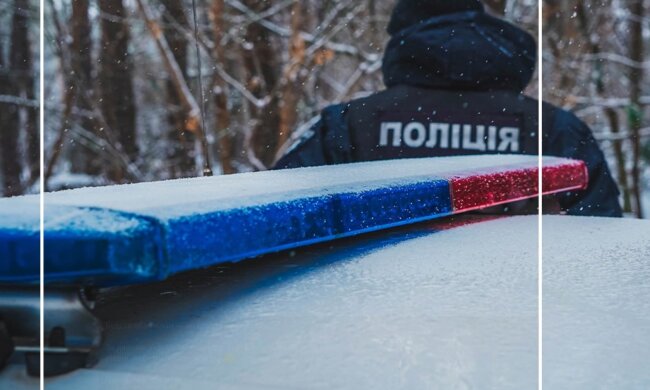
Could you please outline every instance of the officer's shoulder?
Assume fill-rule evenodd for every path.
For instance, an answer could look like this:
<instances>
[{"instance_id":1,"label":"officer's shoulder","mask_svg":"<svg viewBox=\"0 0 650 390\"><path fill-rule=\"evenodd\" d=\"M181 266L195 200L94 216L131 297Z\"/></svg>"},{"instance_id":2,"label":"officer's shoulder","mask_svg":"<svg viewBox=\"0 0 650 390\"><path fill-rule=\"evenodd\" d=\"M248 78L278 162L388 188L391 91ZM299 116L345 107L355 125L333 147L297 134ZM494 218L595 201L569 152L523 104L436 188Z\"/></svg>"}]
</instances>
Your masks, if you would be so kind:
<instances>
[{"instance_id":1,"label":"officer's shoulder","mask_svg":"<svg viewBox=\"0 0 650 390\"><path fill-rule=\"evenodd\" d=\"M324 118L335 116L335 117L340 116L344 116L348 111L350 107L351 102L342 102L340 103L332 104L324 108L321 112L321 117Z\"/></svg>"},{"instance_id":2,"label":"officer's shoulder","mask_svg":"<svg viewBox=\"0 0 650 390\"><path fill-rule=\"evenodd\" d=\"M320 141L332 132L339 132L344 130L345 117L349 107L349 103L338 103L329 105L322 109L319 115L306 124L304 128L297 130L298 137L285 153L289 154L299 149L314 140Z\"/></svg>"},{"instance_id":3,"label":"officer's shoulder","mask_svg":"<svg viewBox=\"0 0 650 390\"><path fill-rule=\"evenodd\" d=\"M399 85L393 87L369 94L366 96L360 97L349 102L350 108L353 109L364 109L371 107L375 110L382 107L394 105L396 101L400 101L414 93L414 88L404 85Z\"/></svg>"},{"instance_id":4,"label":"officer's shoulder","mask_svg":"<svg viewBox=\"0 0 650 390\"><path fill-rule=\"evenodd\" d=\"M569 133L578 136L591 136L592 133L588 125L586 124L573 113L565 109L559 107L547 102L543 102L543 108L544 112L547 112L551 115L546 115L546 120L552 120L551 126L555 131L563 133Z\"/></svg>"}]
</instances>

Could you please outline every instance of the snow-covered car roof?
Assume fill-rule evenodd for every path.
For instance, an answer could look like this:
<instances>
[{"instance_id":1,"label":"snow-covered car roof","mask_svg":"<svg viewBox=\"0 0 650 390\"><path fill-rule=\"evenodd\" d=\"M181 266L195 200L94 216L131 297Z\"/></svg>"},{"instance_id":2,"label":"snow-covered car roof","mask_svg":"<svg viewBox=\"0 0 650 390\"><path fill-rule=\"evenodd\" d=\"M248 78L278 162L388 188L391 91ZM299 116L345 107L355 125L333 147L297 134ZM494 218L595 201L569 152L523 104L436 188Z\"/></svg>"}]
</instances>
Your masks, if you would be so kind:
<instances>
[{"instance_id":1,"label":"snow-covered car roof","mask_svg":"<svg viewBox=\"0 0 650 390\"><path fill-rule=\"evenodd\" d=\"M238 264L201 271L160 284L115 290L105 295L97 310L106 321L106 343L101 349L97 366L47 380L47 389L122 387L155 388L388 388L535 388L537 381L537 217L502 218L458 227L446 220L313 247ZM544 219L544 383L550 388L639 388L650 384L646 363L650 360L650 341L647 336L650 325L650 224L640 221L558 216Z\"/></svg>"},{"instance_id":2,"label":"snow-covered car roof","mask_svg":"<svg viewBox=\"0 0 650 390\"><path fill-rule=\"evenodd\" d=\"M105 321L105 339L96 367L49 379L47 389L118 388L279 388L445 388L464 383L492 388L531 388L536 382L536 328L537 223L535 218L513 218L449 230L442 223L401 229L318 246L215 269L200 271L157 285L119 289L103 298L95 312Z\"/></svg>"},{"instance_id":3,"label":"snow-covered car roof","mask_svg":"<svg viewBox=\"0 0 650 390\"><path fill-rule=\"evenodd\" d=\"M543 296L544 378L547 388L580 389L623 389L650 388L650 336L650 221L594 218L573 218L550 216L543 218L544 245L543 270L544 292Z\"/></svg>"}]
</instances>

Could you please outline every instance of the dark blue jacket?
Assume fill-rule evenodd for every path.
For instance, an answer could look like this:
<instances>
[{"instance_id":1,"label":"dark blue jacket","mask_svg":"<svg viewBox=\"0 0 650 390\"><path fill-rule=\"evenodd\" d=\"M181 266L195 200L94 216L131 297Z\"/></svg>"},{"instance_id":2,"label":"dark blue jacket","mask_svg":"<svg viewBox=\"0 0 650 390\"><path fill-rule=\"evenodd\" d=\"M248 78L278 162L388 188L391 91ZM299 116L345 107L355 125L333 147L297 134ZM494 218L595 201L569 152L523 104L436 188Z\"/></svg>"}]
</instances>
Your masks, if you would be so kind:
<instances>
[{"instance_id":1,"label":"dark blue jacket","mask_svg":"<svg viewBox=\"0 0 650 390\"><path fill-rule=\"evenodd\" d=\"M481 12L465 12L436 17L402 31L390 40L384 58L383 71L387 89L370 97L328 107L323 111L320 121L304 134L275 166L279 169L400 158L427 157L469 154L506 153L538 154L538 102L521 94L533 76L536 62L536 43L530 35L515 26ZM586 191L571 192L557 196L561 207L571 215L608 216L619 217L622 213L618 200L619 193L603 155L589 128L573 114L545 103L543 107L543 151L545 155L573 158L585 161L590 172L590 184ZM432 124L437 126L435 136L424 134ZM435 141L423 142L434 137Z\"/></svg>"}]
</instances>

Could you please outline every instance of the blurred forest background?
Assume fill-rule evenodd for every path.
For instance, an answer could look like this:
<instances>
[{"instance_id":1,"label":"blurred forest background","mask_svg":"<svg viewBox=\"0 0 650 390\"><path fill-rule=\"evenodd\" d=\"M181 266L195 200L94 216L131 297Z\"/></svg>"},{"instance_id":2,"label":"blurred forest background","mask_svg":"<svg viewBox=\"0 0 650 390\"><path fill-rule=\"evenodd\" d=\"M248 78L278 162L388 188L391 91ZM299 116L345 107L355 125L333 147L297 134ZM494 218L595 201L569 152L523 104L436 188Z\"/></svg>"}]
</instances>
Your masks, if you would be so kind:
<instances>
[{"instance_id":1,"label":"blurred forest background","mask_svg":"<svg viewBox=\"0 0 650 390\"><path fill-rule=\"evenodd\" d=\"M649 2L645 0L544 0L543 26L544 32L544 92L545 99L572 111L590 125L608 157L612 171L620 186L626 212L639 216L650 217L650 129L648 125L650 100L650 32L648 28L650 21Z\"/></svg>"},{"instance_id":2,"label":"blurred forest background","mask_svg":"<svg viewBox=\"0 0 650 390\"><path fill-rule=\"evenodd\" d=\"M46 153L45 176L48 190L90 185L146 181L202 175L206 173L222 174L267 169L301 131L311 125L324 106L371 93L383 88L381 68L383 50L388 38L385 31L395 0L196 0L197 36L191 0L45 0L46 71ZM489 0L489 4L495 13L503 15L533 32L537 30L537 0ZM204 100L201 96L199 69L203 80ZM201 108L205 108L205 121L201 120Z\"/></svg>"},{"instance_id":3,"label":"blurred forest background","mask_svg":"<svg viewBox=\"0 0 650 390\"><path fill-rule=\"evenodd\" d=\"M47 190L196 176L211 172L221 174L268 169L294 138L314 121L322 108L333 102L355 98L382 89L381 56L388 37L385 30L395 0L196 0L196 34L191 0L45 0L45 24L45 174ZM650 129L647 125L650 100L648 0L544 0L544 98L574 112L592 127L610 162L610 166L622 190L625 210L638 216L650 214ZM0 0L0 113L3 125L0 160L0 175L4 195L30 191L37 173L34 74L24 69L36 69L37 23L35 0ZM491 10L535 33L537 29L537 0L485 0ZM527 92L536 96L536 84ZM198 75L202 75L203 99Z\"/></svg>"},{"instance_id":4,"label":"blurred forest background","mask_svg":"<svg viewBox=\"0 0 650 390\"><path fill-rule=\"evenodd\" d=\"M38 127L39 117L38 90L39 66L38 62L39 32L39 0L0 0L0 196L10 196L37 191L40 172L40 144Z\"/></svg>"}]
</instances>

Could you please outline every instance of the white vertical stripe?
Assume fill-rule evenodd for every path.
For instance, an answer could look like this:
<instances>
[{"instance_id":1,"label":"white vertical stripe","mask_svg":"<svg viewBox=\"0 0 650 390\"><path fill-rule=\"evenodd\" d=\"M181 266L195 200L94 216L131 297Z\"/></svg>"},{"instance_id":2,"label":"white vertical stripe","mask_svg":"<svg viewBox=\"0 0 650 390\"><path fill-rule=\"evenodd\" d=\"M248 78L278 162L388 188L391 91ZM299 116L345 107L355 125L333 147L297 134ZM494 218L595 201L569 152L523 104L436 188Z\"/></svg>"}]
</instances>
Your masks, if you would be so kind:
<instances>
[{"instance_id":1,"label":"white vertical stripe","mask_svg":"<svg viewBox=\"0 0 650 390\"><path fill-rule=\"evenodd\" d=\"M40 313L39 317L40 321L39 327L40 335L39 353L40 369L40 376L39 380L40 386L40 390L44 390L44 185L44 108L44 74L43 70L44 66L44 0L40 0L39 5L39 102L39 124L40 146L40 175L39 179L40 185L39 203L40 227L39 249L40 255L40 270L39 297Z\"/></svg>"},{"instance_id":2,"label":"white vertical stripe","mask_svg":"<svg viewBox=\"0 0 650 390\"><path fill-rule=\"evenodd\" d=\"M538 81L538 167L539 171L538 182L539 191L538 196L539 207L538 208L538 389L543 390L543 246L543 198L542 194L543 182L542 174L543 164L542 154L543 126L543 58L542 52L543 48L543 25L542 27L543 4L543 0L538 0L538 72L539 74Z\"/></svg>"}]
</instances>

